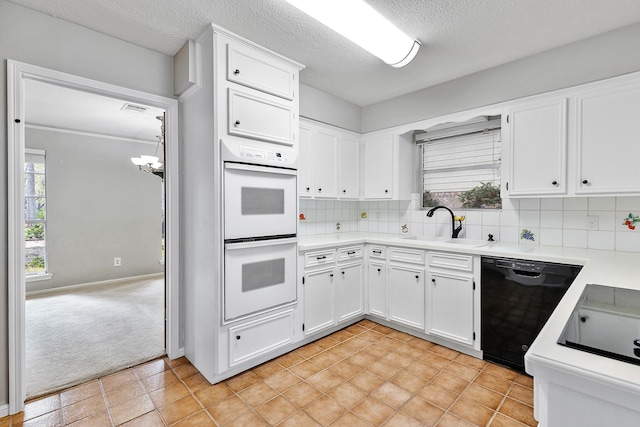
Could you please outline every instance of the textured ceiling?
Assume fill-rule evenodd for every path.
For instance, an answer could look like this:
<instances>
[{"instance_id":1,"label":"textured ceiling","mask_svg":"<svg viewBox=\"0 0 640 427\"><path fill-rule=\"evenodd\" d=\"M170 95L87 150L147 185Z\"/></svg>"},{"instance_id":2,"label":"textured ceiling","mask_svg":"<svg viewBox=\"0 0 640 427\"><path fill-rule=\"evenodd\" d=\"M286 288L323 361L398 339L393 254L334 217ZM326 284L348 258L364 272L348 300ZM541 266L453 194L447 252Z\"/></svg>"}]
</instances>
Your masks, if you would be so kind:
<instances>
[{"instance_id":1,"label":"textured ceiling","mask_svg":"<svg viewBox=\"0 0 640 427\"><path fill-rule=\"evenodd\" d=\"M196 37L211 22L306 65L300 80L310 86L363 106L381 101L498 65L640 21L640 0L367 0L407 34L420 40L424 44L416 59L407 67L395 70L281 0L68 0L60 1L24 0L8 0L15 3L172 56L187 39Z\"/></svg>"}]
</instances>

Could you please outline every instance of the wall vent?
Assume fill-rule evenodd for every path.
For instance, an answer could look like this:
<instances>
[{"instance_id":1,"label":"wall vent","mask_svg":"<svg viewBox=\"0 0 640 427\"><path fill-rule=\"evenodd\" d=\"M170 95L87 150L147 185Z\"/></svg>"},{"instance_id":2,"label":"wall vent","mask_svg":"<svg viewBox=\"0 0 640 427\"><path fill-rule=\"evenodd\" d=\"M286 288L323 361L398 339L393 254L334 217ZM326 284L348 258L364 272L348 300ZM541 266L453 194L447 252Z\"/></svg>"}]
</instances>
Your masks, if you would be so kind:
<instances>
[{"instance_id":1,"label":"wall vent","mask_svg":"<svg viewBox=\"0 0 640 427\"><path fill-rule=\"evenodd\" d=\"M139 105L129 103L125 103L121 108L122 111L137 113L141 114L146 112L151 107L147 107Z\"/></svg>"}]
</instances>

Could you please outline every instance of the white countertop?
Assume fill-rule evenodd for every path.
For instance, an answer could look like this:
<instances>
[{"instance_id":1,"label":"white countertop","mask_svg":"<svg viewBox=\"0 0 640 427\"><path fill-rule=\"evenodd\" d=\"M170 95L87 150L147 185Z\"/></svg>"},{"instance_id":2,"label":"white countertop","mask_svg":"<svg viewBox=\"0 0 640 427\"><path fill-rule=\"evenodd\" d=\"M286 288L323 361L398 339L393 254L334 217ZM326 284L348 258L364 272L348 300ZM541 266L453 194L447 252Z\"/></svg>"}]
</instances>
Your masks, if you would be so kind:
<instances>
[{"instance_id":1,"label":"white countertop","mask_svg":"<svg viewBox=\"0 0 640 427\"><path fill-rule=\"evenodd\" d=\"M441 250L487 256L502 257L574 264L584 266L580 273L569 289L525 356L527 372L535 376L541 367L552 369L635 394L640 398L640 366L573 349L556 344L578 300L587 284L596 284L640 290L640 254L636 253L543 246L538 245L493 243L487 246L475 247L465 247L439 242L402 239L405 235L358 232L349 232L314 236L304 236L299 238L299 250L303 251L365 243L420 248L428 250Z\"/></svg>"}]
</instances>

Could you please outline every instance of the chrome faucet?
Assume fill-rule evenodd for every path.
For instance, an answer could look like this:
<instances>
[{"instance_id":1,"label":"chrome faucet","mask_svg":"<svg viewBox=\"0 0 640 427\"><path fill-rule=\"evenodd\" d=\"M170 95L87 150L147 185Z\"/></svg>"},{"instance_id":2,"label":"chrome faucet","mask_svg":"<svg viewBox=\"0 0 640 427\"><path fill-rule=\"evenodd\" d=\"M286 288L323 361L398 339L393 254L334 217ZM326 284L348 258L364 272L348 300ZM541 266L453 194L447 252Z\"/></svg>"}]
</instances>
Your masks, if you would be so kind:
<instances>
[{"instance_id":1,"label":"chrome faucet","mask_svg":"<svg viewBox=\"0 0 640 427\"><path fill-rule=\"evenodd\" d=\"M458 238L459 233L462 229L462 221L460 221L460 224L456 229L455 224L455 218L454 214L452 210L445 206L436 206L428 211L426 215L428 216L426 217L432 217L435 211L439 209L445 209L451 214L452 230L452 238Z\"/></svg>"}]
</instances>

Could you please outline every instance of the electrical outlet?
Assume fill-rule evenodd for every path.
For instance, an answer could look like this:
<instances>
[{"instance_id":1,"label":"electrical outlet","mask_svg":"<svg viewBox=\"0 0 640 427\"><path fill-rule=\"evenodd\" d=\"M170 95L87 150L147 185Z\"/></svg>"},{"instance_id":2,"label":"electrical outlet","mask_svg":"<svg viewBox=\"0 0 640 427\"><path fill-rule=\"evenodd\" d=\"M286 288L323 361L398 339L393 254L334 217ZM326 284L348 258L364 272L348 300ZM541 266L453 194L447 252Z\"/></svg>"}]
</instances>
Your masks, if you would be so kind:
<instances>
[{"instance_id":1,"label":"electrical outlet","mask_svg":"<svg viewBox=\"0 0 640 427\"><path fill-rule=\"evenodd\" d=\"M599 228L599 217L594 215L590 215L586 216L586 230L593 231L597 231Z\"/></svg>"},{"instance_id":2,"label":"electrical outlet","mask_svg":"<svg viewBox=\"0 0 640 427\"><path fill-rule=\"evenodd\" d=\"M121 261L122 261L120 257L116 257L115 256L113 265L116 267L122 266L121 265Z\"/></svg>"}]
</instances>

